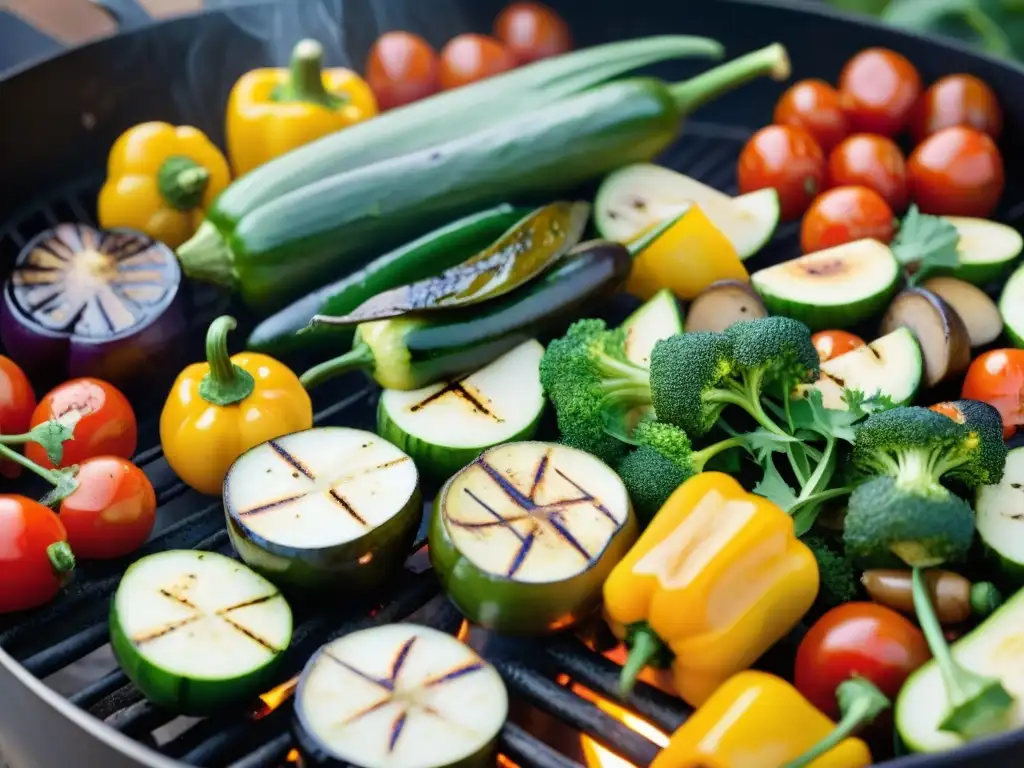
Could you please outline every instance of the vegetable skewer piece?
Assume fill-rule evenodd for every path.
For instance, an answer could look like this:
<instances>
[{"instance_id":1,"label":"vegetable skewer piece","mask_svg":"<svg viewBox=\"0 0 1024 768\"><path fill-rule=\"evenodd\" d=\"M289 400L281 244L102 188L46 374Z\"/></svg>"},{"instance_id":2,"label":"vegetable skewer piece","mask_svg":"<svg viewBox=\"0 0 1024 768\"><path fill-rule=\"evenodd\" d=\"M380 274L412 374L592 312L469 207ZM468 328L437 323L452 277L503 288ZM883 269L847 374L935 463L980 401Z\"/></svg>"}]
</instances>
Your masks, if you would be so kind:
<instances>
[{"instance_id":1,"label":"vegetable skewer piece","mask_svg":"<svg viewBox=\"0 0 1024 768\"><path fill-rule=\"evenodd\" d=\"M249 449L232 464L224 483L224 504L229 536L240 557L253 569L281 587L366 591L379 586L399 571L411 545L423 511L417 470L409 456L374 433L342 427L319 427L282 436Z\"/></svg>"},{"instance_id":2,"label":"vegetable skewer piece","mask_svg":"<svg viewBox=\"0 0 1024 768\"><path fill-rule=\"evenodd\" d=\"M421 625L398 623L355 632L328 643L315 654L302 673L296 693L294 730L299 749L307 765L323 768L356 765L366 768L483 768L494 763L497 738L508 714L508 693L497 671L466 645L448 634Z\"/></svg>"},{"instance_id":3,"label":"vegetable skewer piece","mask_svg":"<svg viewBox=\"0 0 1024 768\"><path fill-rule=\"evenodd\" d=\"M971 583L968 579L952 571L929 568L925 573L925 580L936 617L941 624L957 624L973 616L984 617L990 615L1002 602L1002 597L995 585L990 582ZM910 615L915 612L912 585L912 574L909 570L875 569L863 572L861 582L873 601Z\"/></svg>"},{"instance_id":4,"label":"vegetable skewer piece","mask_svg":"<svg viewBox=\"0 0 1024 768\"><path fill-rule=\"evenodd\" d=\"M616 474L593 456L567 446L537 442L519 442L493 447L449 480L435 499L429 532L429 552L432 565L452 602L471 621L498 632L523 635L542 634L563 629L591 613L600 604L602 583L636 539L636 522L626 491Z\"/></svg>"},{"instance_id":5,"label":"vegetable skewer piece","mask_svg":"<svg viewBox=\"0 0 1024 768\"><path fill-rule=\"evenodd\" d=\"M109 621L112 648L124 672L150 701L179 714L208 715L241 703L272 686L275 669L292 637L292 614L282 595L271 583L234 560L216 553L193 550L171 550L145 557L127 568L112 601Z\"/></svg>"}]
</instances>

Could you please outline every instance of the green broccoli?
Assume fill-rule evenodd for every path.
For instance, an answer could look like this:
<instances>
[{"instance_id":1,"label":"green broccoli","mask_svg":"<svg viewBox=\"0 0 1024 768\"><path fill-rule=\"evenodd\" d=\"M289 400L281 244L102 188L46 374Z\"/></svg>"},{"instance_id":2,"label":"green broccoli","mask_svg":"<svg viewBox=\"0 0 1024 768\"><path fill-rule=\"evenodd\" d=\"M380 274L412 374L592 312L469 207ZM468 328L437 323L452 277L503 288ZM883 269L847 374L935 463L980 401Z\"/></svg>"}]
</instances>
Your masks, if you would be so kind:
<instances>
[{"instance_id":1,"label":"green broccoli","mask_svg":"<svg viewBox=\"0 0 1024 768\"><path fill-rule=\"evenodd\" d=\"M745 444L742 437L729 438L696 451L684 431L671 425L645 419L638 423L632 434L632 440L638 446L619 463L617 470L627 489L641 524L646 526L673 492L690 477L703 471L705 465L710 459L724 451Z\"/></svg>"},{"instance_id":2,"label":"green broccoli","mask_svg":"<svg viewBox=\"0 0 1024 768\"><path fill-rule=\"evenodd\" d=\"M767 318L736 322L724 332L733 344L734 358L740 369L761 377L761 386L776 384L785 391L791 391L798 383L808 383L817 380L820 374L820 357L813 343L810 329L802 322L781 316L772 316Z\"/></svg>"},{"instance_id":3,"label":"green broccoli","mask_svg":"<svg viewBox=\"0 0 1024 768\"><path fill-rule=\"evenodd\" d=\"M835 549L823 536L808 534L800 538L814 555L818 565L820 586L816 604L820 609L826 610L855 599L859 591L857 573L849 559Z\"/></svg>"}]
</instances>

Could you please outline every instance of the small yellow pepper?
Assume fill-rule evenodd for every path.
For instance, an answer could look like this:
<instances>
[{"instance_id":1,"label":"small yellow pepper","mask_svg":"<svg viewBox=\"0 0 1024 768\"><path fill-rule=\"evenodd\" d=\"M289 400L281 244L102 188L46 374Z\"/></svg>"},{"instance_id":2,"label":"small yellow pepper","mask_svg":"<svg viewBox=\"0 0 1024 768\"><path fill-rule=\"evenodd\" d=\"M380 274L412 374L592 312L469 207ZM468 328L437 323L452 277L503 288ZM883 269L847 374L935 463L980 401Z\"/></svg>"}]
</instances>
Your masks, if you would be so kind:
<instances>
[{"instance_id":1,"label":"small yellow pepper","mask_svg":"<svg viewBox=\"0 0 1024 768\"><path fill-rule=\"evenodd\" d=\"M98 198L98 219L103 228L125 227L140 231L175 248L191 237L204 218L204 211L231 180L228 164L221 152L202 132L191 126L175 126L162 122L147 122L130 128L116 140L108 156L107 178Z\"/></svg>"},{"instance_id":2,"label":"small yellow pepper","mask_svg":"<svg viewBox=\"0 0 1024 768\"><path fill-rule=\"evenodd\" d=\"M227 146L232 168L236 176L240 176L278 156L321 137L372 117L378 113L377 101L370 86L353 71L343 68L323 69L323 49L316 40L302 40L294 47L290 68L262 68L245 73L235 84L229 98L226 123Z\"/></svg>"},{"instance_id":3,"label":"small yellow pepper","mask_svg":"<svg viewBox=\"0 0 1024 768\"><path fill-rule=\"evenodd\" d=\"M846 738L843 732L852 728L839 727L809 702L788 682L767 673L749 670L738 673L723 683L705 703L697 709L671 737L668 744L652 762L651 768L793 768L861 768L871 765L872 757L866 744L858 738ZM875 708L868 713L873 717L879 710ZM863 716L855 725L864 723Z\"/></svg>"},{"instance_id":4,"label":"small yellow pepper","mask_svg":"<svg viewBox=\"0 0 1024 768\"><path fill-rule=\"evenodd\" d=\"M699 207L692 204L679 221L636 257L625 290L646 301L663 288L667 288L682 300L691 301L714 282L731 279L749 282L749 275L730 240L717 228Z\"/></svg>"},{"instance_id":5,"label":"small yellow pepper","mask_svg":"<svg viewBox=\"0 0 1024 768\"><path fill-rule=\"evenodd\" d=\"M213 495L220 494L225 476L235 459L250 448L277 437L310 428L312 424L312 408L310 398L294 373L281 363L266 355L247 352L228 357L227 335L236 325L234 318L223 316L211 323L206 340L207 362L192 364L179 373L161 413L160 434L164 455L168 463L183 482L202 493Z\"/></svg>"},{"instance_id":6,"label":"small yellow pepper","mask_svg":"<svg viewBox=\"0 0 1024 768\"><path fill-rule=\"evenodd\" d=\"M671 653L674 683L680 696L692 706L700 706L729 676L748 667L798 622L814 602L820 582L813 553L794 535L793 519L774 503L744 490L736 480L720 472L704 472L689 479L671 495L625 558L612 571L604 585L605 613L613 630L632 647L623 671L622 686L627 691L643 667L655 658Z\"/></svg>"}]
</instances>

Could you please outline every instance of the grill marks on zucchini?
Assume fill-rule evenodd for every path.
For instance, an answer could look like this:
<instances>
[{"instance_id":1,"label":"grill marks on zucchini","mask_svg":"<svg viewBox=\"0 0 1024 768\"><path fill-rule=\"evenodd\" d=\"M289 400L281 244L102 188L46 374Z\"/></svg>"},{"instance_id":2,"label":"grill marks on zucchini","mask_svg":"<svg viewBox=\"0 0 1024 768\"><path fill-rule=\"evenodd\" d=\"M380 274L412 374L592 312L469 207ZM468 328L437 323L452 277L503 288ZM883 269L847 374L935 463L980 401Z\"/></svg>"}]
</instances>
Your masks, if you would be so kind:
<instances>
[{"instance_id":1,"label":"grill marks on zucchini","mask_svg":"<svg viewBox=\"0 0 1024 768\"><path fill-rule=\"evenodd\" d=\"M454 396L467 402L473 408L475 413L484 415L499 424L504 423L505 419L491 411L488 405L483 402L487 398L477 391L473 391L465 384L471 375L467 375L461 378L447 383L440 390L428 395L418 402L412 405L407 409L412 413L420 411L427 406L449 396Z\"/></svg>"}]
</instances>

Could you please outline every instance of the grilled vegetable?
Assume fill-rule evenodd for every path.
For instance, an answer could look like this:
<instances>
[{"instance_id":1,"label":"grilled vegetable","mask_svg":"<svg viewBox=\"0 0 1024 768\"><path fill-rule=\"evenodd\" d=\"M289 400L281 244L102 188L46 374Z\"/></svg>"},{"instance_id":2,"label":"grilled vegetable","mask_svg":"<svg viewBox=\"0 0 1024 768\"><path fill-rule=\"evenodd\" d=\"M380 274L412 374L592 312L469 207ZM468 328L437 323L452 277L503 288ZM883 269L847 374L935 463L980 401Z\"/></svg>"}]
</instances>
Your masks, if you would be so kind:
<instances>
[{"instance_id":1,"label":"grilled vegetable","mask_svg":"<svg viewBox=\"0 0 1024 768\"><path fill-rule=\"evenodd\" d=\"M1013 345L1020 348L1024 348L1024 267L1020 267L1013 274L1004 286L999 303L999 309L1006 332Z\"/></svg>"},{"instance_id":2,"label":"grilled vegetable","mask_svg":"<svg viewBox=\"0 0 1024 768\"><path fill-rule=\"evenodd\" d=\"M802 321L814 330L851 325L873 316L885 306L897 290L900 277L899 265L888 247L878 241L865 239L826 249L762 269L751 276L751 283L771 313L785 315Z\"/></svg>"},{"instance_id":3,"label":"grilled vegetable","mask_svg":"<svg viewBox=\"0 0 1024 768\"><path fill-rule=\"evenodd\" d=\"M458 639L429 627L402 623L385 625L348 634L325 645L310 659L299 681L295 702L295 736L304 764L319 768L357 765L366 768L414 766L418 768L481 768L494 763L497 738L508 714L508 693L497 671Z\"/></svg>"},{"instance_id":4,"label":"grilled vegetable","mask_svg":"<svg viewBox=\"0 0 1024 768\"><path fill-rule=\"evenodd\" d=\"M963 373L970 364L970 337L962 319L946 302L935 294L923 289L907 289L895 298L881 321L881 333L890 333L900 328L907 328L913 333L921 348L924 363L925 385L931 387L946 379Z\"/></svg>"},{"instance_id":5,"label":"grilled vegetable","mask_svg":"<svg viewBox=\"0 0 1024 768\"><path fill-rule=\"evenodd\" d=\"M600 603L602 582L636 539L636 521L625 489L614 471L591 455L563 445L520 441L489 449L445 484L435 501L429 529L429 553L433 567L453 603L470 620L495 631L525 635L561 630L591 613Z\"/></svg>"},{"instance_id":6,"label":"grilled vegetable","mask_svg":"<svg viewBox=\"0 0 1024 768\"><path fill-rule=\"evenodd\" d=\"M180 372L160 413L160 437L165 459L181 480L201 493L212 495L219 494L228 470L235 459L250 448L267 440L312 427L312 407L310 398L293 372L274 359L257 353L243 353L229 357L226 336L237 325L233 318L223 315L210 325L206 339L206 362L192 364Z\"/></svg>"},{"instance_id":7,"label":"grilled vegetable","mask_svg":"<svg viewBox=\"0 0 1024 768\"><path fill-rule=\"evenodd\" d=\"M297 352L338 349L339 343L351 342L351 334L339 327L321 325L306 327L315 315L345 315L373 296L407 282L426 278L455 265L488 246L511 226L529 213L529 209L502 205L462 218L376 259L363 268L298 300L257 325L247 340L246 348L274 355Z\"/></svg>"},{"instance_id":8,"label":"grilled vegetable","mask_svg":"<svg viewBox=\"0 0 1024 768\"><path fill-rule=\"evenodd\" d=\"M682 312L673 294L666 289L660 291L628 317L621 326L625 329L625 353L627 359L637 365L649 367L651 353L656 343L661 340L683 331L682 322Z\"/></svg>"},{"instance_id":9,"label":"grilled vegetable","mask_svg":"<svg viewBox=\"0 0 1024 768\"><path fill-rule=\"evenodd\" d=\"M685 36L659 36L619 42L583 50L523 68L478 84L461 88L379 116L371 122L354 125L304 146L264 165L234 182L208 212L208 220L228 234L243 216L288 193L343 172L416 151L496 124L521 111L524 101L538 107L555 103L627 72L664 60L689 56L721 57L722 47L711 39Z\"/></svg>"},{"instance_id":10,"label":"grilled vegetable","mask_svg":"<svg viewBox=\"0 0 1024 768\"><path fill-rule=\"evenodd\" d=\"M934 294L947 303L963 322L968 334L970 347L986 346L996 340L1002 332L1003 323L998 308L989 296L976 286L961 280L949 277L935 277L927 280L922 284L922 288Z\"/></svg>"},{"instance_id":11,"label":"grilled vegetable","mask_svg":"<svg viewBox=\"0 0 1024 768\"><path fill-rule=\"evenodd\" d=\"M999 581L1006 581L1015 587L1024 585L1024 518L1021 514L1024 502L1024 447L1018 447L1008 452L1003 476L998 484L986 485L978 489L975 507L977 533L996 568Z\"/></svg>"},{"instance_id":12,"label":"grilled vegetable","mask_svg":"<svg viewBox=\"0 0 1024 768\"><path fill-rule=\"evenodd\" d=\"M36 236L20 251L0 303L0 337L8 354L22 366L33 380L61 377L93 376L121 384L141 382L178 350L187 322L180 295L181 272L171 249L143 235L128 231L103 232L81 224L61 224Z\"/></svg>"},{"instance_id":13,"label":"grilled vegetable","mask_svg":"<svg viewBox=\"0 0 1024 768\"><path fill-rule=\"evenodd\" d=\"M714 283L704 290L690 305L685 327L686 332L722 332L735 322L760 319L768 316L768 312L757 293L744 281L729 280Z\"/></svg>"},{"instance_id":14,"label":"grilled vegetable","mask_svg":"<svg viewBox=\"0 0 1024 768\"><path fill-rule=\"evenodd\" d=\"M408 453L423 473L444 480L478 457L482 451L498 444L533 438L545 404L539 377L539 364L545 348L532 338L485 366L467 376L410 391L385 389L378 400L377 430L380 435Z\"/></svg>"},{"instance_id":15,"label":"grilled vegetable","mask_svg":"<svg viewBox=\"0 0 1024 768\"><path fill-rule=\"evenodd\" d=\"M35 608L52 600L70 578L75 566L75 560L67 541L67 533L58 516L51 510L36 501L20 495L0 494L0 542L4 543L0 551L0 568L5 576L0 581L0 615Z\"/></svg>"},{"instance_id":16,"label":"grilled vegetable","mask_svg":"<svg viewBox=\"0 0 1024 768\"><path fill-rule=\"evenodd\" d=\"M376 99L369 85L353 71L343 68L323 69L324 50L317 40L305 39L295 44L288 69L272 68L257 69L246 73L233 86L227 106L226 137L232 168L236 176L241 176L277 157L318 139L375 116L378 110Z\"/></svg>"},{"instance_id":17,"label":"grilled vegetable","mask_svg":"<svg viewBox=\"0 0 1024 768\"><path fill-rule=\"evenodd\" d=\"M992 613L1001 604L1002 599L994 585L989 582L972 583L964 577L954 572L940 569L931 569L924 573L926 586L938 620L942 624L955 624L965 621L973 615L983 617ZM861 577L861 582L872 600L900 612L913 615L914 610L911 570L872 569L864 572Z\"/></svg>"},{"instance_id":18,"label":"grilled vegetable","mask_svg":"<svg viewBox=\"0 0 1024 768\"><path fill-rule=\"evenodd\" d=\"M208 221L177 253L188 276L238 289L246 302L257 309L276 308L323 281L324 273L350 269L371 253L459 216L512 197L560 195L629 161L648 160L675 140L685 114L719 94L764 73L789 74L784 48L774 45L737 60L687 83L668 85L657 80L639 79L608 84L507 120L482 131L297 189L245 215L227 237Z\"/></svg>"},{"instance_id":19,"label":"grilled vegetable","mask_svg":"<svg viewBox=\"0 0 1024 768\"><path fill-rule=\"evenodd\" d=\"M231 180L227 161L216 146L199 130L190 126L177 127L161 122L147 122L133 127L121 135L111 148L107 162L107 178L100 192L97 205L99 224L105 228L130 228L140 231L172 248L179 246L195 233L207 209Z\"/></svg>"},{"instance_id":20,"label":"grilled vegetable","mask_svg":"<svg viewBox=\"0 0 1024 768\"><path fill-rule=\"evenodd\" d=\"M236 561L216 553L193 550L169 550L142 558L126 569L111 604L109 620L111 646L123 671L149 700L178 714L209 715L239 704L269 688L278 662L291 641L292 611L275 586Z\"/></svg>"},{"instance_id":21,"label":"grilled vegetable","mask_svg":"<svg viewBox=\"0 0 1024 768\"><path fill-rule=\"evenodd\" d=\"M1004 277L1024 248L1024 238L1013 228L1004 224L984 219L948 216L944 219L955 227L959 236L957 248L958 252L958 263L955 267L935 269L935 274L948 274L977 285L983 286Z\"/></svg>"},{"instance_id":22,"label":"grilled vegetable","mask_svg":"<svg viewBox=\"0 0 1024 768\"><path fill-rule=\"evenodd\" d=\"M246 451L231 466L224 483L224 503L228 533L237 552L250 567L280 586L313 589L368 590L377 587L401 570L420 520L422 509L417 470L409 456L373 433L341 427L319 427L278 437Z\"/></svg>"}]
</instances>

